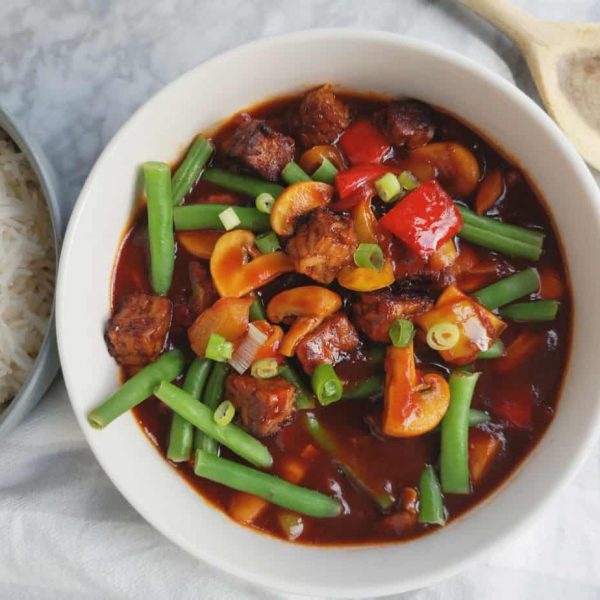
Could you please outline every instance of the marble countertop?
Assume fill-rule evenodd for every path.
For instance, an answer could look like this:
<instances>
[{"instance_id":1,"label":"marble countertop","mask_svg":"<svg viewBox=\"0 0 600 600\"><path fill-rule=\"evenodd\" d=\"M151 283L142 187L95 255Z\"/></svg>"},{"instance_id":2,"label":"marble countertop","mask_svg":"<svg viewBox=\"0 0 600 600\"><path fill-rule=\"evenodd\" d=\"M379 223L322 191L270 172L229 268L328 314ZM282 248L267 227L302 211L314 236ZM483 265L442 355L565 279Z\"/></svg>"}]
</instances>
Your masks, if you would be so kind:
<instances>
[{"instance_id":1,"label":"marble countertop","mask_svg":"<svg viewBox=\"0 0 600 600\"><path fill-rule=\"evenodd\" d=\"M218 0L127 0L3 0L0 4L0 104L18 117L43 146L63 185L65 206L72 206L86 176L104 146L134 110L168 82L209 57L250 40L279 33L319 27L374 29L403 33L457 51L502 74L539 102L534 85L521 56L511 42L451 0ZM198 563L153 531L116 492L91 455L73 418L60 380L37 410L4 444L4 464L0 465L0 520L4 541L0 548L0 597L41 598L163 597L244 598L282 597L246 585ZM445 582L411 594L410 598L533 598L600 598L600 452L591 455L575 482L548 507L531 530L472 569ZM600 4L595 0L521 0L519 4L541 18L600 21ZM93 570L87 562L95 539L114 539L118 564L109 560ZM40 569L30 570L31 557L37 556ZM138 552L144 567L127 555Z\"/></svg>"}]
</instances>

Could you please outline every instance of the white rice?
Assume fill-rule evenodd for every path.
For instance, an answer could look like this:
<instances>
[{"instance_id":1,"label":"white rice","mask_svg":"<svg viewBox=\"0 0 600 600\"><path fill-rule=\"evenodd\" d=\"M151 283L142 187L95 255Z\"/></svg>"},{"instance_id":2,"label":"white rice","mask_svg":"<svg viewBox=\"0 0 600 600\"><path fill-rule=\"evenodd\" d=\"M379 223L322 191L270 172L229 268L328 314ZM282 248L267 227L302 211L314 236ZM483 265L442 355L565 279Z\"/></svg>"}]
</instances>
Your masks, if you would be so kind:
<instances>
[{"instance_id":1,"label":"white rice","mask_svg":"<svg viewBox=\"0 0 600 600\"><path fill-rule=\"evenodd\" d=\"M52 227L47 207L37 179L25 155L17 149L8 137L0 130L0 412L11 401L28 378L45 335L53 301L55 272L55 252Z\"/></svg>"}]
</instances>

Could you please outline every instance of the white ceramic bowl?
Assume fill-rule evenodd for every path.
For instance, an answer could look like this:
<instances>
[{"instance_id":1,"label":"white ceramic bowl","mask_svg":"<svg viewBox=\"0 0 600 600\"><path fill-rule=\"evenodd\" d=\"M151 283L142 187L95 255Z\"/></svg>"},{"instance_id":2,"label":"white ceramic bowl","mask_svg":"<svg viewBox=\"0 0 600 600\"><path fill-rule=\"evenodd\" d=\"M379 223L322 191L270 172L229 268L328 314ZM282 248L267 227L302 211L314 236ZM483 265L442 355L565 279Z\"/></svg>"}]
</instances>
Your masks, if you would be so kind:
<instances>
[{"instance_id":1,"label":"white ceramic bowl","mask_svg":"<svg viewBox=\"0 0 600 600\"><path fill-rule=\"evenodd\" d=\"M79 198L65 238L59 274L57 302L58 341L63 371L74 410L96 457L121 492L152 525L195 556L247 580L280 590L340 597L377 596L423 586L458 571L523 526L573 474L594 442L600 418L599 387L594 361L598 344L595 333L600 330L600 279L593 265L600 254L600 202L595 184L583 162L553 122L533 102L506 81L459 56L442 49L394 35L371 32L317 30L261 40L226 53L195 68L158 93L126 123L100 156ZM103 332L109 312L112 267L121 236L129 220L137 191L139 165L146 160L174 161L193 135L245 107L272 97L297 91L322 82L332 82L353 90L370 91L397 96L413 96L458 114L517 158L544 195L559 226L575 294L572 355L558 412L545 437L507 484L481 504L440 531L407 543L336 548L296 545L277 540L238 525L203 501L158 454L128 413L102 432L90 429L85 415L116 388L118 372L104 345Z\"/></svg>"}]
</instances>

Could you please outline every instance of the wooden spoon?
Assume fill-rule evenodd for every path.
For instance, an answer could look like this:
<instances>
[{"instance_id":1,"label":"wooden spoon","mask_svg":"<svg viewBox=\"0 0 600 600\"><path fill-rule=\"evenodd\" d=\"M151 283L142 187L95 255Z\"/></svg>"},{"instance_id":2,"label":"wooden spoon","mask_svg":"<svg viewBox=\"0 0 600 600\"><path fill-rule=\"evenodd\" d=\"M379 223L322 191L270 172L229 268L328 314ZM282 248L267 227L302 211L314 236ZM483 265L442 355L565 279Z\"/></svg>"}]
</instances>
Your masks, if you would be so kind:
<instances>
[{"instance_id":1,"label":"wooden spoon","mask_svg":"<svg viewBox=\"0 0 600 600\"><path fill-rule=\"evenodd\" d=\"M528 13L506 0L461 0L463 4L510 37L520 49L525 58L547 109L589 164L600 171L600 24L548 22L531 17Z\"/></svg>"}]
</instances>

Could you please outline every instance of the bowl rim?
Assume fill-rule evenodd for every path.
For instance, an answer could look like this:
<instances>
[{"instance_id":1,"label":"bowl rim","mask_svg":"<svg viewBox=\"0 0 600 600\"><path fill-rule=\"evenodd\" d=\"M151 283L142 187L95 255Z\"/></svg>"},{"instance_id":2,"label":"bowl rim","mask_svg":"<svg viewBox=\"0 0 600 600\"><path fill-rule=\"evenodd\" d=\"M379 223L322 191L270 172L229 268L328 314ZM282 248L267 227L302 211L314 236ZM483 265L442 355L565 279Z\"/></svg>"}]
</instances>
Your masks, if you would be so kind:
<instances>
[{"instance_id":1,"label":"bowl rim","mask_svg":"<svg viewBox=\"0 0 600 600\"><path fill-rule=\"evenodd\" d=\"M0 415L0 434L5 435L22 421L31 409L36 405L47 390L60 369L57 345L55 319L57 280L62 238L66 224L66 217L59 201L60 195L59 184L53 169L41 147L29 133L10 112L0 106L0 130L4 131L26 157L37 178L50 215L53 233L56 275L54 295L46 332L29 376L14 398Z\"/></svg>"},{"instance_id":2,"label":"bowl rim","mask_svg":"<svg viewBox=\"0 0 600 600\"><path fill-rule=\"evenodd\" d=\"M218 54L188 70L154 94L123 124L104 149L90 173L79 195L63 244L63 256L72 252L72 238L84 208L84 202L104 156L119 143L129 125L147 110L149 105L207 64L215 65L255 49L263 49L289 42L336 40L360 40L366 42L387 42L398 47L406 47L456 65L504 93L526 110L530 119L535 119L558 141L577 177L596 201L596 211L600 206L600 196L596 184L583 160L553 120L528 96L505 78L473 60L439 45L395 33L351 28L325 28L304 30L260 38ZM469 549L460 556L455 556L432 574L425 574L394 583L380 583L377 587L361 584L350 589L296 582L291 587L287 580L275 572L258 574L201 551L181 537L179 533L156 523L150 512L133 495L117 486L127 500L152 526L192 555L234 576L274 590L305 595L325 594L329 597L346 597L383 596L430 585L457 573L499 547L530 524L575 474L595 443L600 432L600 407L593 416L588 435L571 454L567 467L555 477L551 494L537 499L533 508L528 507L516 514L512 522L499 532L495 531L492 539ZM61 261L57 282L57 316L59 349L61 357L68 352L61 339L63 317L61 309L64 294L65 262ZM71 399L77 418L86 439L109 478L116 484L110 473L110 463L97 454L85 418L77 412ZM382 547L376 544L371 546L339 547L345 549ZM70 372L65 373L66 388L70 388ZM476 506L482 506L494 497L493 493ZM339 549L327 545L326 549Z\"/></svg>"}]
</instances>

